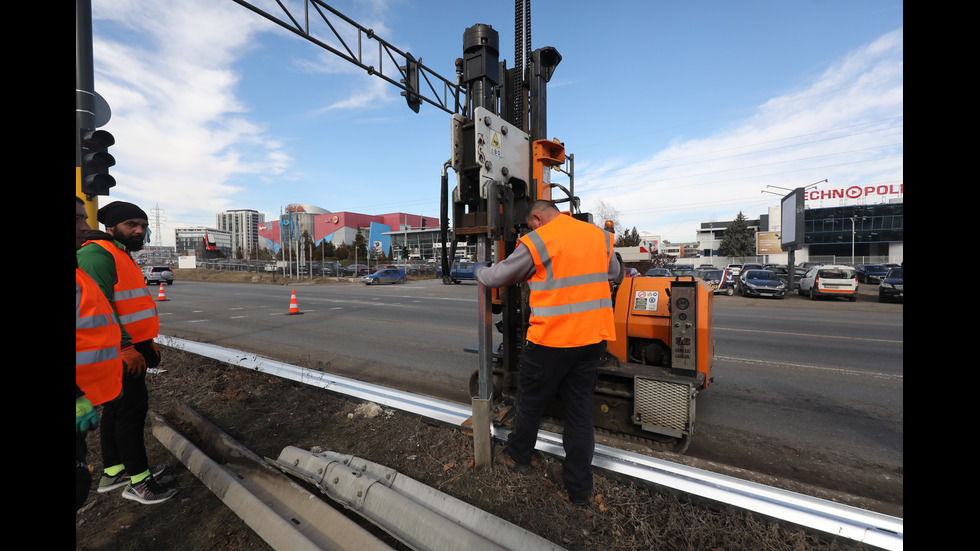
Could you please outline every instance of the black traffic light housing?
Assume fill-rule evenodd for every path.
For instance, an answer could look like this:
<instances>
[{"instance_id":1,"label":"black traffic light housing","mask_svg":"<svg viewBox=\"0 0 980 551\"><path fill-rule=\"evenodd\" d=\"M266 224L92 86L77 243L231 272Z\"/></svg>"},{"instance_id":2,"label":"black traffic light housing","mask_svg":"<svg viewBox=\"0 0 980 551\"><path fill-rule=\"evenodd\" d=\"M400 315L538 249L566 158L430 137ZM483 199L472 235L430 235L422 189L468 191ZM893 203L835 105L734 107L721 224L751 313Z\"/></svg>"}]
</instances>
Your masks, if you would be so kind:
<instances>
[{"instance_id":1,"label":"black traffic light housing","mask_svg":"<svg viewBox=\"0 0 980 551\"><path fill-rule=\"evenodd\" d=\"M108 169L116 164L114 157L108 153L108 148L115 144L114 137L109 132L102 130L81 130L81 191L88 196L109 195L109 188L115 187L115 179L108 173Z\"/></svg>"},{"instance_id":2,"label":"black traffic light housing","mask_svg":"<svg viewBox=\"0 0 980 551\"><path fill-rule=\"evenodd\" d=\"M414 112L418 113L423 100L419 95L419 63L410 53L406 53L406 65L399 68L404 76L400 81L407 89L400 94L405 97L408 105Z\"/></svg>"}]
</instances>

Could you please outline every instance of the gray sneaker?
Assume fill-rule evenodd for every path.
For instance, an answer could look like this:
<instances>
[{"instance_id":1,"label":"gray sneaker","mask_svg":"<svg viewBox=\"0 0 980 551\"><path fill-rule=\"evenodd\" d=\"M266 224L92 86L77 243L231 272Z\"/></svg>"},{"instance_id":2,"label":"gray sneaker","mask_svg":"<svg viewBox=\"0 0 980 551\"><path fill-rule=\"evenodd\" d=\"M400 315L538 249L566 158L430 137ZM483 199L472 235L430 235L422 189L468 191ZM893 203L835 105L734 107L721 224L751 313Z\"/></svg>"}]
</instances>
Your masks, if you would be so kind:
<instances>
[{"instance_id":1,"label":"gray sneaker","mask_svg":"<svg viewBox=\"0 0 980 551\"><path fill-rule=\"evenodd\" d=\"M137 483L130 482L122 493L123 498L136 501L143 504L154 504L161 503L169 499L178 493L178 489L169 488L158 483L152 475L142 481Z\"/></svg>"},{"instance_id":2,"label":"gray sneaker","mask_svg":"<svg viewBox=\"0 0 980 551\"><path fill-rule=\"evenodd\" d=\"M131 476L125 469L114 476L108 476L103 472L98 485L97 491L100 493L106 493L129 484ZM166 465L161 464L152 466L149 468L151 476L158 477L165 471Z\"/></svg>"}]
</instances>

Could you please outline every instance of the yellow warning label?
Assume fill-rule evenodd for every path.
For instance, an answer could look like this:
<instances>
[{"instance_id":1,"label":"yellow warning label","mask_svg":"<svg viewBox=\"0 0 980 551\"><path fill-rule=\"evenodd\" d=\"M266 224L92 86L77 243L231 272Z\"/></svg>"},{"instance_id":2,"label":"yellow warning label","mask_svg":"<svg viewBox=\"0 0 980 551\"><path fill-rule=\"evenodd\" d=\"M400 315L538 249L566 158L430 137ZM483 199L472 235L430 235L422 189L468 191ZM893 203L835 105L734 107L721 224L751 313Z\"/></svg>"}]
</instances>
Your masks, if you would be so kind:
<instances>
[{"instance_id":1,"label":"yellow warning label","mask_svg":"<svg viewBox=\"0 0 980 551\"><path fill-rule=\"evenodd\" d=\"M491 144L491 146L495 148L499 148L500 146L500 142L499 135L495 132L492 139Z\"/></svg>"}]
</instances>

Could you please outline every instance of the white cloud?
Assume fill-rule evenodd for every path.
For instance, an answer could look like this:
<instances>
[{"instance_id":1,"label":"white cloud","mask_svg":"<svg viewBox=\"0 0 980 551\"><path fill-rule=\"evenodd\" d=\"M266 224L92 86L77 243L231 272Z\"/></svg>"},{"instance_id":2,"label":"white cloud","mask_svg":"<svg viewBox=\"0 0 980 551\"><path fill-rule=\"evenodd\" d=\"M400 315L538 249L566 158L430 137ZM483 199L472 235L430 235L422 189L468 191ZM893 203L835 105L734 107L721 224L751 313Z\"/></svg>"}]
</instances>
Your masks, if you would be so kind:
<instances>
[{"instance_id":1,"label":"white cloud","mask_svg":"<svg viewBox=\"0 0 980 551\"><path fill-rule=\"evenodd\" d=\"M812 82L761 104L751 116L705 137L678 141L648 158L632 163L613 163L600 167L583 167L576 180L576 193L593 195L618 209L625 224L676 241L694 240L698 220L731 219L740 211L750 218L764 213L768 205L778 203L778 197L761 195L768 185L790 189L828 178L832 187L902 181L903 153L903 33L900 29L842 58ZM689 222L676 231L679 221Z\"/></svg>"}]
</instances>

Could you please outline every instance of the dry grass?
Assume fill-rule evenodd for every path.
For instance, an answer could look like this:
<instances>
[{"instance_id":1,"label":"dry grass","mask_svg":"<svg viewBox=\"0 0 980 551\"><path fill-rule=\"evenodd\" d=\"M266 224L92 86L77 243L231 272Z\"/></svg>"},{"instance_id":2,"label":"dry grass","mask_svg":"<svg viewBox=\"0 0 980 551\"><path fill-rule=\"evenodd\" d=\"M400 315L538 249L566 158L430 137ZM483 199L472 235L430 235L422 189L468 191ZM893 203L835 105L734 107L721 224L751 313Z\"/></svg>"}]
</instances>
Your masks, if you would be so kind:
<instances>
[{"instance_id":1,"label":"dry grass","mask_svg":"<svg viewBox=\"0 0 980 551\"><path fill-rule=\"evenodd\" d=\"M589 510L576 507L544 477L546 458L541 459L531 475L518 475L499 465L486 470L473 468L471 438L455 428L428 423L412 415L390 412L369 419L359 414L360 403L313 388L168 349L164 351L163 374L150 376L151 408L172 420L178 400L189 405L260 456L275 458L285 446L331 450L358 456L384 465L518 525L570 550L632 551L637 549L734 551L739 550L821 550L866 549L849 541L813 534L736 510L691 502L686 498L597 474L593 504ZM150 507L128 502L113 494L91 494L88 505L76 516L76 549L137 549L148 551L168 549L255 550L269 548L168 453L147 431L151 462L167 462L183 490L170 502ZM90 463L100 469L96 434L90 436Z\"/></svg>"}]
</instances>

